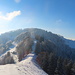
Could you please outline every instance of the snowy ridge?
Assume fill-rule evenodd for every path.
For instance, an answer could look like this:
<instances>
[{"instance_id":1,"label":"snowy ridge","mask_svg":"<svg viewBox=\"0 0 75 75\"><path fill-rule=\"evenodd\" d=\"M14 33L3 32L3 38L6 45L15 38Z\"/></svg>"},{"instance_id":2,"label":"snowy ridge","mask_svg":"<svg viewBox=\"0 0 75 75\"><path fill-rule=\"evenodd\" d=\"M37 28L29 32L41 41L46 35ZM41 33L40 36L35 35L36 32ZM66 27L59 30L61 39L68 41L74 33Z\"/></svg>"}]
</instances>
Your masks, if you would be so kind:
<instances>
[{"instance_id":1,"label":"snowy ridge","mask_svg":"<svg viewBox=\"0 0 75 75\"><path fill-rule=\"evenodd\" d=\"M20 67L20 68L25 70L25 75L49 75L45 73L36 62L35 59L36 55L34 54L28 54L26 58L24 58L26 59L22 61L18 64ZM20 66L21 65L23 66ZM22 75L23 75L23 74L22 73Z\"/></svg>"},{"instance_id":2,"label":"snowy ridge","mask_svg":"<svg viewBox=\"0 0 75 75\"><path fill-rule=\"evenodd\" d=\"M0 74L3 75L48 75L48 74L44 72L36 62L35 59L36 55L34 54L28 54L26 58L25 56L25 59L20 62L19 62L15 64L1 65L0 68Z\"/></svg>"}]
</instances>

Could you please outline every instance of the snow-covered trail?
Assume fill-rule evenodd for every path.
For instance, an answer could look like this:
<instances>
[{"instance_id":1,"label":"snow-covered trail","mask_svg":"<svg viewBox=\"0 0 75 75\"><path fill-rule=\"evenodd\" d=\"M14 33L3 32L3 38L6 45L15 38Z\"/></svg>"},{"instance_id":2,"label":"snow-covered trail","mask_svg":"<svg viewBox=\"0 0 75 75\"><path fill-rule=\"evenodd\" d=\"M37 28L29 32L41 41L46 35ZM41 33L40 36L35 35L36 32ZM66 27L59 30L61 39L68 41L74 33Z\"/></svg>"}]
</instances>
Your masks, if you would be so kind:
<instances>
[{"instance_id":1,"label":"snow-covered trail","mask_svg":"<svg viewBox=\"0 0 75 75\"><path fill-rule=\"evenodd\" d=\"M47 75L40 67L36 62L35 60L36 56L35 54L28 54L26 58L22 61L19 63L18 64L20 68L20 70L22 70L21 74L22 72L23 73L24 71L25 75ZM22 75L23 75L24 74L22 74Z\"/></svg>"},{"instance_id":2,"label":"snow-covered trail","mask_svg":"<svg viewBox=\"0 0 75 75\"><path fill-rule=\"evenodd\" d=\"M35 59L36 55L34 54L28 54L26 58L25 56L25 60L24 58L21 62L16 63L18 64L13 64L1 65L0 68L0 75L49 75L45 73L36 62Z\"/></svg>"}]
</instances>

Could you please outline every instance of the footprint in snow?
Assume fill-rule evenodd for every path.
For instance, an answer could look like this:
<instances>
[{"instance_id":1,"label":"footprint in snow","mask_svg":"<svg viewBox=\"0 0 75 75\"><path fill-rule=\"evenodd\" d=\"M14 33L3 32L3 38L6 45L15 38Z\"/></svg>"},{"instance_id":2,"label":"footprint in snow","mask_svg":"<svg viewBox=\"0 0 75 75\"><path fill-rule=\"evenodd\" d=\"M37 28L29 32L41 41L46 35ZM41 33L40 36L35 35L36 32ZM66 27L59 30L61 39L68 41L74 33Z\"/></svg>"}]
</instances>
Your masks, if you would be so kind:
<instances>
[{"instance_id":1,"label":"footprint in snow","mask_svg":"<svg viewBox=\"0 0 75 75\"><path fill-rule=\"evenodd\" d=\"M17 70L22 71L20 69Z\"/></svg>"}]
</instances>

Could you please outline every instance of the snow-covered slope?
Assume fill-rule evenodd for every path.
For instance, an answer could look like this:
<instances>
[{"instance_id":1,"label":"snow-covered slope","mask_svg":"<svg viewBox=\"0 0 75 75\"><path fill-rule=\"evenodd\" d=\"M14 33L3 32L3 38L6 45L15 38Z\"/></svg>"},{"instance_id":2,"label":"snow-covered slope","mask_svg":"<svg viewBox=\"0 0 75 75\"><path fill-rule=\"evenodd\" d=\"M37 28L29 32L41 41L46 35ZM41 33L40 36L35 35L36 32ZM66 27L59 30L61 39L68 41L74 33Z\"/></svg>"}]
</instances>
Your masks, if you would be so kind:
<instances>
[{"instance_id":1,"label":"snow-covered slope","mask_svg":"<svg viewBox=\"0 0 75 75\"><path fill-rule=\"evenodd\" d=\"M36 62L35 59L36 55L34 54L28 54L26 58L25 56L25 60L24 58L22 61L15 64L1 65L0 68L0 75L48 75L48 74L44 72Z\"/></svg>"}]
</instances>

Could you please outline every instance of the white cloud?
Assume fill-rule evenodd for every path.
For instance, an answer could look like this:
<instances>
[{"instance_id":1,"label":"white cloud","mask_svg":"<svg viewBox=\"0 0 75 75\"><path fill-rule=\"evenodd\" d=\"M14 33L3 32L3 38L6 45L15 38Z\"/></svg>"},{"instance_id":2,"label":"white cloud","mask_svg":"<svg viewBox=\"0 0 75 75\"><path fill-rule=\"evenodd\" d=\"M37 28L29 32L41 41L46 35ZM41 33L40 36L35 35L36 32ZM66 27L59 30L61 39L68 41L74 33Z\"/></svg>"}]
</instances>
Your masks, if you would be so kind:
<instances>
[{"instance_id":1,"label":"white cloud","mask_svg":"<svg viewBox=\"0 0 75 75\"><path fill-rule=\"evenodd\" d=\"M18 3L22 0L13 0L17 3Z\"/></svg>"},{"instance_id":2,"label":"white cloud","mask_svg":"<svg viewBox=\"0 0 75 75\"><path fill-rule=\"evenodd\" d=\"M1 11L0 13L0 19L2 20L6 20L10 21L11 20L17 16L21 14L21 11L15 11L8 13L4 16L5 15L2 15Z\"/></svg>"}]
</instances>

